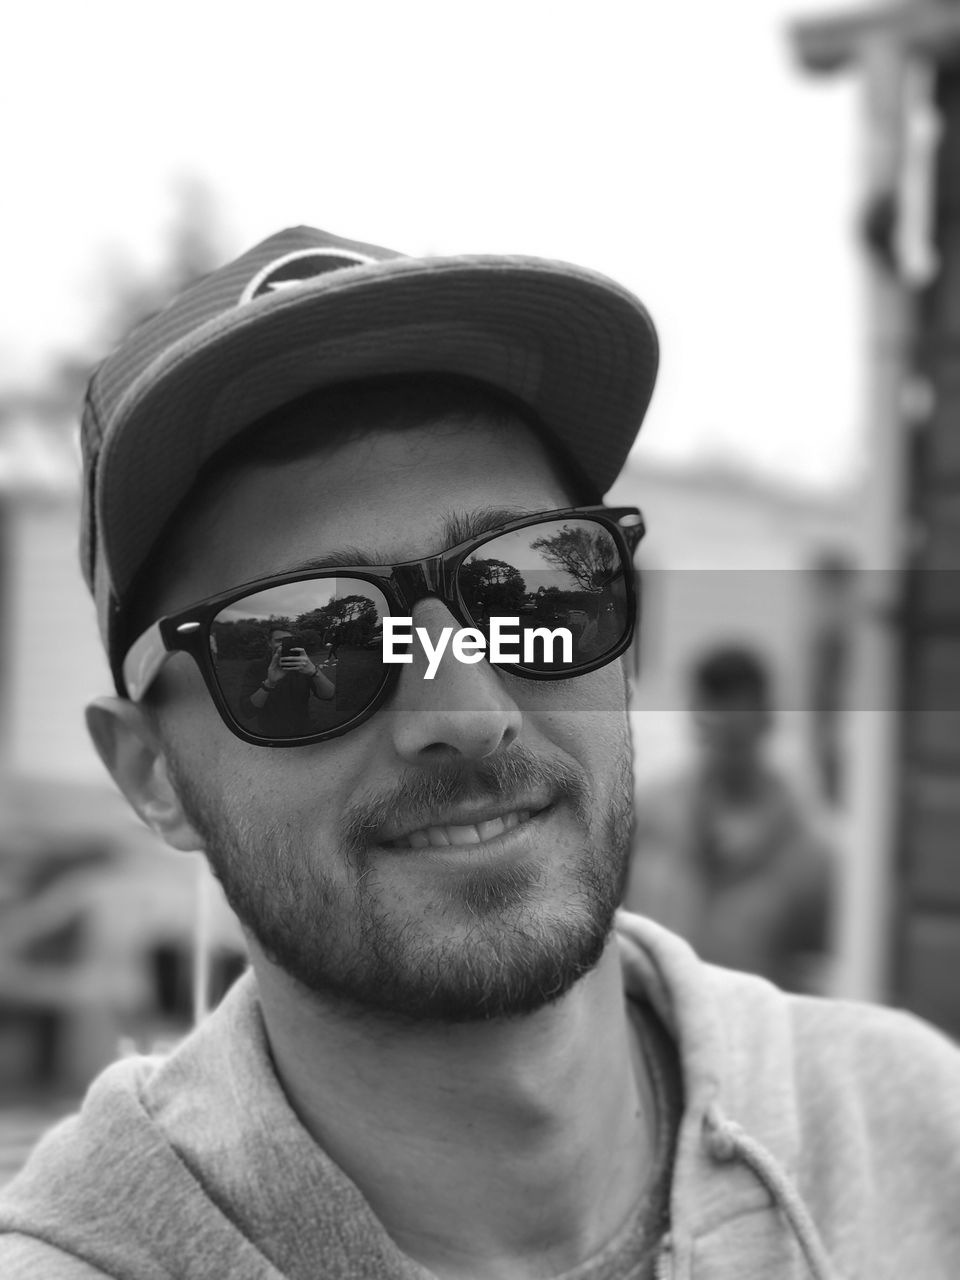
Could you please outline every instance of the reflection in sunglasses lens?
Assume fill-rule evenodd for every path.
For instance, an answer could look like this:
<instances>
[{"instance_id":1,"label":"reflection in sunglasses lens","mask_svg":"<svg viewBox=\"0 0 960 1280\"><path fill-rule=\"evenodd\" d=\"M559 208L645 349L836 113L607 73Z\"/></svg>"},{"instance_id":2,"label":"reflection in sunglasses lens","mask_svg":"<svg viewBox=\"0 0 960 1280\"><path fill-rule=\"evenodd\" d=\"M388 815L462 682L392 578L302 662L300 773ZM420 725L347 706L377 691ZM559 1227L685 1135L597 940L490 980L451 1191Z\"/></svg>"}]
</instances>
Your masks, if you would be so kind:
<instances>
[{"instance_id":1,"label":"reflection in sunglasses lens","mask_svg":"<svg viewBox=\"0 0 960 1280\"><path fill-rule=\"evenodd\" d=\"M535 659L524 665L533 670L572 670L601 659L621 642L630 624L626 574L617 542L608 530L594 521L571 519L545 522L494 537L465 558L458 572L458 586L465 609L479 629L486 630L492 617L519 617L521 636L529 634ZM571 633L572 660L562 663L560 643L547 641L546 633L562 628Z\"/></svg>"},{"instance_id":2,"label":"reflection in sunglasses lens","mask_svg":"<svg viewBox=\"0 0 960 1280\"><path fill-rule=\"evenodd\" d=\"M248 732L271 739L290 739L326 732L344 725L364 710L380 691L388 673L382 662L382 621L389 608L380 588L360 579L325 576L272 587L232 603L217 616L212 625L210 643L218 683L233 717Z\"/></svg>"}]
</instances>

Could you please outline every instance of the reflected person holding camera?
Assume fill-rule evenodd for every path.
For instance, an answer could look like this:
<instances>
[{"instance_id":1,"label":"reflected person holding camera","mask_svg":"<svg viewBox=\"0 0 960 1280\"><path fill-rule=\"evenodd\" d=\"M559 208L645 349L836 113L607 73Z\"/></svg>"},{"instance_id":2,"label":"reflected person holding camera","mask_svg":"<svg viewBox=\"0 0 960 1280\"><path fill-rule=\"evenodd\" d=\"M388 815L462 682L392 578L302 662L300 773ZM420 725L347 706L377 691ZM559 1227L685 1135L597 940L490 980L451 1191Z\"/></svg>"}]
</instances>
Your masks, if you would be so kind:
<instances>
[{"instance_id":1,"label":"reflected person holding camera","mask_svg":"<svg viewBox=\"0 0 960 1280\"><path fill-rule=\"evenodd\" d=\"M305 735L310 732L311 698L331 700L336 688L290 630L276 626L269 633L270 658L266 664L262 659L252 663L248 671L241 704L261 734L283 738Z\"/></svg>"}]
</instances>

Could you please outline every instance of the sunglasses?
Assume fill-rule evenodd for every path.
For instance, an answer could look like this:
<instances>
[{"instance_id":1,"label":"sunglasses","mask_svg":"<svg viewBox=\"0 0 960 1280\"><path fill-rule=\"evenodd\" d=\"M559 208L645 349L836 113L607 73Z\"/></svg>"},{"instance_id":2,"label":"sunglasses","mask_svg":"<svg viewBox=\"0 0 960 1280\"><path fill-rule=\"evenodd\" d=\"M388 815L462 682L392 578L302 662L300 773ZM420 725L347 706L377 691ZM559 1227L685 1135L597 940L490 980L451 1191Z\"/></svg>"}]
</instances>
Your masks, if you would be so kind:
<instances>
[{"instance_id":1,"label":"sunglasses","mask_svg":"<svg viewBox=\"0 0 960 1280\"><path fill-rule=\"evenodd\" d=\"M395 688L404 666L384 660L384 619L411 616L417 601L438 598L461 624L489 637L492 619L518 619L509 629L518 662L495 662L497 668L526 679L542 681L574 678L608 665L626 650L634 634L636 607L633 555L646 530L637 508L582 507L540 513L506 523L430 557L395 564L318 568L255 580L158 620L134 642L123 663L123 679L130 700L141 701L165 662L178 651L194 658L226 728L245 742L272 747L303 746L344 735L373 716ZM562 627L570 641L562 648L546 636Z\"/></svg>"}]
</instances>

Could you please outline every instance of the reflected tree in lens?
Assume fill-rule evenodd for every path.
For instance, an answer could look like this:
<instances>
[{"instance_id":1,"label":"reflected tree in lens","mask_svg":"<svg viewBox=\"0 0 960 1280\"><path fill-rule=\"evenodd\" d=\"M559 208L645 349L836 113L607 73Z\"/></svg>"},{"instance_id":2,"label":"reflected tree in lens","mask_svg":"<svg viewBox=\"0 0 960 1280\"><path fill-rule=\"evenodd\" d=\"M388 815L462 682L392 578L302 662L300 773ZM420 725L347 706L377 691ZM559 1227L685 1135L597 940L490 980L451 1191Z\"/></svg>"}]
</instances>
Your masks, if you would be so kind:
<instances>
[{"instance_id":1,"label":"reflected tree in lens","mask_svg":"<svg viewBox=\"0 0 960 1280\"><path fill-rule=\"evenodd\" d=\"M472 618L482 625L492 617L517 616L526 603L527 593L524 577L516 567L498 559L471 558L461 566L458 579L462 598Z\"/></svg>"},{"instance_id":2,"label":"reflected tree in lens","mask_svg":"<svg viewBox=\"0 0 960 1280\"><path fill-rule=\"evenodd\" d=\"M326 604L301 616L298 622L298 628L308 628L320 637L319 643L325 645L341 645L359 649L369 649L378 643L381 633L381 617L376 602L368 597L358 594L351 594L333 599Z\"/></svg>"},{"instance_id":3,"label":"reflected tree in lens","mask_svg":"<svg viewBox=\"0 0 960 1280\"><path fill-rule=\"evenodd\" d=\"M582 591L595 592L607 587L619 569L619 558L617 549L608 533L598 526L567 525L554 534L536 539L530 544L550 564L568 574Z\"/></svg>"},{"instance_id":4,"label":"reflected tree in lens","mask_svg":"<svg viewBox=\"0 0 960 1280\"><path fill-rule=\"evenodd\" d=\"M554 533L535 539L530 545L549 564L567 576L571 585L565 589L553 584L538 592L538 613L554 621L562 618L574 634L576 656L581 659L597 657L617 642L621 632L624 600L622 571L618 548L606 530L593 524L566 524Z\"/></svg>"}]
</instances>

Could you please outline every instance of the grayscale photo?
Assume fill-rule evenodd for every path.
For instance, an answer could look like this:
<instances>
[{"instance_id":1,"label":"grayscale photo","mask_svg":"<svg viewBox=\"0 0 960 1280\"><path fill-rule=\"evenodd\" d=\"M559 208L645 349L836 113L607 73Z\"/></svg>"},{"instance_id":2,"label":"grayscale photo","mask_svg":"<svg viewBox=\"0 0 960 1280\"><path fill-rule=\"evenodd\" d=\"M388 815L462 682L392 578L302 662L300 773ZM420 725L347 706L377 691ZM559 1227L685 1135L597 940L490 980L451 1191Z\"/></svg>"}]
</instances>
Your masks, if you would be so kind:
<instances>
[{"instance_id":1,"label":"grayscale photo","mask_svg":"<svg viewBox=\"0 0 960 1280\"><path fill-rule=\"evenodd\" d=\"M24 1280L952 1280L960 1274L960 66L960 0L745 0L664 5L294 3L265 12L177 1L155 12L94 0L82 8L19 6L4 18L5 286L0 323L0 1278Z\"/></svg>"}]
</instances>

